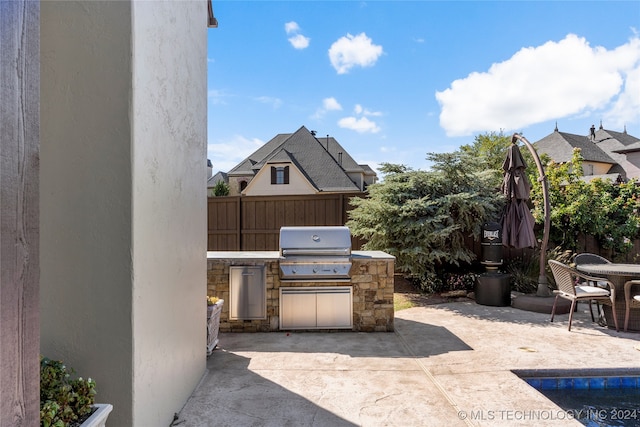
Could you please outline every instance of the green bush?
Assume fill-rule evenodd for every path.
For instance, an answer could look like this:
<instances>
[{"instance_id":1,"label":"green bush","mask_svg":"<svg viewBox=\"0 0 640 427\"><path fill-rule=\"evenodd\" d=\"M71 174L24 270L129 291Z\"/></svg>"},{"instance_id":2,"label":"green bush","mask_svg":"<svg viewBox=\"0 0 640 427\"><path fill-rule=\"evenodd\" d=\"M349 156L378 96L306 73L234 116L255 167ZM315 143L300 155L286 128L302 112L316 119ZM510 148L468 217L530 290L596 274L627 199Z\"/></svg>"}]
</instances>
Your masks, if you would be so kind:
<instances>
[{"instance_id":1,"label":"green bush","mask_svg":"<svg viewBox=\"0 0 640 427\"><path fill-rule=\"evenodd\" d=\"M582 157L579 149L575 149L572 161L564 164L557 164L545 158L545 172L549 182L550 216L550 243L574 251L578 249L578 236L583 235L594 236L602 248L611 250L613 256L627 253L633 246L633 240L639 236L640 226L640 185L634 180L624 183L617 183L596 178L586 183L582 178ZM531 193L531 197L535 207L533 213L537 223L543 224L543 197L540 185L534 185Z\"/></svg>"},{"instance_id":2,"label":"green bush","mask_svg":"<svg viewBox=\"0 0 640 427\"><path fill-rule=\"evenodd\" d=\"M448 266L470 265L476 255L466 246L465 241L469 236L479 237L482 224L495 219L504 206L504 199L497 189L502 177L500 172L486 167L478 158L459 152L448 154L430 154L427 158L434 163L430 171L414 171L402 165L383 164L382 170L385 175L383 182L369 186L369 197L350 199L354 209L349 212L350 219L347 223L353 234L368 240L363 249L386 251L396 257L396 268L409 278L419 283L423 290L436 290L444 285L434 279Z\"/></svg>"},{"instance_id":3,"label":"green bush","mask_svg":"<svg viewBox=\"0 0 640 427\"><path fill-rule=\"evenodd\" d=\"M55 361L41 356L40 361L40 411L41 427L66 427L85 418L91 414L95 398L95 383L92 379L72 378L73 370L69 370L61 361Z\"/></svg>"},{"instance_id":4,"label":"green bush","mask_svg":"<svg viewBox=\"0 0 640 427\"><path fill-rule=\"evenodd\" d=\"M213 189L214 196L218 197L223 196L228 196L230 192L230 188L228 184L223 181L217 181L216 185L214 187L214 191Z\"/></svg>"}]
</instances>

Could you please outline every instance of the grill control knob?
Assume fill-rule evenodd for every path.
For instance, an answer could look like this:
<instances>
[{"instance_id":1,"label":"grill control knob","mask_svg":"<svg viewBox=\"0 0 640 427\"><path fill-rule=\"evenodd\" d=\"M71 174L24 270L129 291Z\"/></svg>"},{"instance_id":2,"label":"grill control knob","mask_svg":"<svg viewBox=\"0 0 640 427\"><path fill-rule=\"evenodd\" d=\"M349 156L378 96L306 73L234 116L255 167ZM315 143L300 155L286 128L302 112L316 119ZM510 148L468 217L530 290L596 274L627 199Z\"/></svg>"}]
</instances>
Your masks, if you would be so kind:
<instances>
[{"instance_id":1,"label":"grill control knob","mask_svg":"<svg viewBox=\"0 0 640 427\"><path fill-rule=\"evenodd\" d=\"M318 271L318 269L317 268L313 268L313 273L317 273Z\"/></svg>"},{"instance_id":2,"label":"grill control knob","mask_svg":"<svg viewBox=\"0 0 640 427\"><path fill-rule=\"evenodd\" d=\"M292 274L296 274L297 272L298 271L294 268L291 270Z\"/></svg>"}]
</instances>

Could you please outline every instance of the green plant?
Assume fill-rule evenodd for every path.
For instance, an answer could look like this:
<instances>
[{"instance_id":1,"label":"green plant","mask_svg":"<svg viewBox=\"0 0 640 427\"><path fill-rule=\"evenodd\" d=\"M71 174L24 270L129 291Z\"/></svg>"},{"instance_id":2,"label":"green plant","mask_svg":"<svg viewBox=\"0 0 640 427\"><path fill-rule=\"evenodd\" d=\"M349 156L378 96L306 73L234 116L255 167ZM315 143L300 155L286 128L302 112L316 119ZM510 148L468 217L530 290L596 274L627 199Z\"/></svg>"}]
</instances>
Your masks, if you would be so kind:
<instances>
[{"instance_id":1,"label":"green plant","mask_svg":"<svg viewBox=\"0 0 640 427\"><path fill-rule=\"evenodd\" d=\"M461 290L470 291L474 289L475 284L476 280L479 275L475 273L471 272L465 273L445 273L445 280L446 286L448 291L456 291Z\"/></svg>"},{"instance_id":2,"label":"green plant","mask_svg":"<svg viewBox=\"0 0 640 427\"><path fill-rule=\"evenodd\" d=\"M482 224L496 217L505 202L497 190L501 177L497 171L489 169L480 160L465 153L458 152L450 154L429 154L427 158L434 163L429 171L414 171L402 165L383 164L382 170L385 175L384 182L368 186L369 198L354 198L349 201L355 207L349 213L350 220L346 224L354 235L367 239L364 249L384 251L396 256L396 268L406 276L419 282L423 291L436 291L443 285L433 280L434 276L447 267L471 263L476 256L464 243L471 236L479 236Z\"/></svg>"},{"instance_id":3,"label":"green plant","mask_svg":"<svg viewBox=\"0 0 640 427\"><path fill-rule=\"evenodd\" d=\"M79 422L90 415L93 411L92 406L95 401L95 383L91 378L83 379L82 377L72 378L73 369L68 369L62 362L49 359L41 356L40 361L40 411L41 427L65 427Z\"/></svg>"},{"instance_id":4,"label":"green plant","mask_svg":"<svg viewBox=\"0 0 640 427\"><path fill-rule=\"evenodd\" d=\"M539 277L539 256L532 256L530 257L519 257L509 260L505 267L506 272L511 275L511 279L512 289L518 292L527 293L536 293Z\"/></svg>"},{"instance_id":5,"label":"green plant","mask_svg":"<svg viewBox=\"0 0 640 427\"><path fill-rule=\"evenodd\" d=\"M575 149L571 162L557 164L544 157L546 175L548 179L551 210L550 217L550 242L574 251L578 249L578 236L583 235L593 236L602 247L612 251L612 257L629 252L633 247L633 240L639 236L640 226L640 185L634 180L624 183L617 183L596 178L588 182L583 180L582 156L579 149ZM543 223L543 199L540 184L533 184L531 198L535 207L533 213L538 223Z\"/></svg>"},{"instance_id":6,"label":"green plant","mask_svg":"<svg viewBox=\"0 0 640 427\"><path fill-rule=\"evenodd\" d=\"M222 196L228 196L230 192L230 188L228 184L223 181L217 181L213 191L215 196L217 197Z\"/></svg>"},{"instance_id":7,"label":"green plant","mask_svg":"<svg viewBox=\"0 0 640 427\"><path fill-rule=\"evenodd\" d=\"M435 273L431 272L427 272L421 276L412 279L417 285L420 290L425 293L434 293L443 292L445 289L445 285L441 278Z\"/></svg>"}]
</instances>

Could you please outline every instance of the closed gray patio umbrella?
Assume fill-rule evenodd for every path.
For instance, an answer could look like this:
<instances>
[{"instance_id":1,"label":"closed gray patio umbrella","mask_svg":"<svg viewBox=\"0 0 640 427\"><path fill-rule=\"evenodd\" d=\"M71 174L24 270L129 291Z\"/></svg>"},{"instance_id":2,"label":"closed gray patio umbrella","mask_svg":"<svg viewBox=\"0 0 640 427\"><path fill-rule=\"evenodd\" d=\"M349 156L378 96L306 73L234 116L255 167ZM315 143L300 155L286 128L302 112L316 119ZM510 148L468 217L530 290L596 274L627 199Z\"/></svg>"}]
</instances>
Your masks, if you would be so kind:
<instances>
[{"instance_id":1,"label":"closed gray patio umbrella","mask_svg":"<svg viewBox=\"0 0 640 427\"><path fill-rule=\"evenodd\" d=\"M526 165L517 144L513 143L509 146L503 165L504 175L501 190L507 200L501 220L502 226L502 242L504 246L520 249L528 247L532 248L536 246L536 238L534 232L535 221L528 205L530 195L531 185L526 174Z\"/></svg>"}]
</instances>

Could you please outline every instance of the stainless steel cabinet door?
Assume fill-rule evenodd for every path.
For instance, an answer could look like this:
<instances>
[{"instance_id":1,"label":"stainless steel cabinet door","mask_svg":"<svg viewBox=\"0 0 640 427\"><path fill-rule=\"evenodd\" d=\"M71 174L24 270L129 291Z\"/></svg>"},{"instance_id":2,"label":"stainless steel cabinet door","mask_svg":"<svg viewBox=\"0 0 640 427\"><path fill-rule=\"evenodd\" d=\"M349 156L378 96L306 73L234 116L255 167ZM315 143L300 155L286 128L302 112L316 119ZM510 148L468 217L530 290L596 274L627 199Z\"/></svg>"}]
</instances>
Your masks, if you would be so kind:
<instances>
[{"instance_id":1,"label":"stainless steel cabinet door","mask_svg":"<svg viewBox=\"0 0 640 427\"><path fill-rule=\"evenodd\" d=\"M352 302L351 293L349 288L343 288L329 291L318 290L316 305L317 311L316 315L318 328L352 328Z\"/></svg>"},{"instance_id":2,"label":"stainless steel cabinet door","mask_svg":"<svg viewBox=\"0 0 640 427\"><path fill-rule=\"evenodd\" d=\"M232 266L230 269L230 295L229 318L234 320L247 319L266 319L266 272L264 266Z\"/></svg>"}]
</instances>

